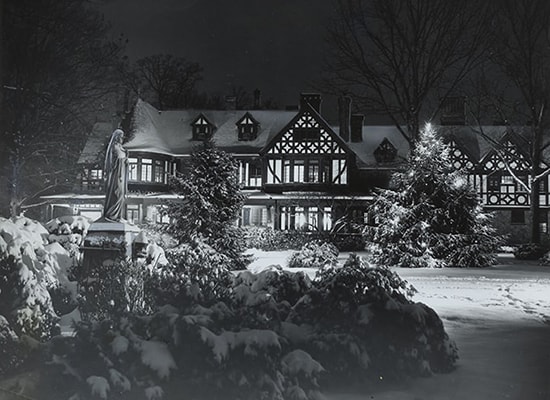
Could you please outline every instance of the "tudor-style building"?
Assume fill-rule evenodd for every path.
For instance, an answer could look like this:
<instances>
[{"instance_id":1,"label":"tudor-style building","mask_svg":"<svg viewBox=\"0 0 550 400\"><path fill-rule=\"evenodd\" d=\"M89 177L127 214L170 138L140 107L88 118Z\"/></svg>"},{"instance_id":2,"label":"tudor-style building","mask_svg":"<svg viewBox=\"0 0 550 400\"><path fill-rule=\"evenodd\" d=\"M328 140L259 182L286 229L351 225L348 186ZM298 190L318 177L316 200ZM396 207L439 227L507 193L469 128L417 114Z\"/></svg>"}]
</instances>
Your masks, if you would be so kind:
<instances>
[{"instance_id":1,"label":"tudor-style building","mask_svg":"<svg viewBox=\"0 0 550 400\"><path fill-rule=\"evenodd\" d=\"M301 94L298 111L264 110L176 110L160 111L139 99L126 122L126 148L129 152L129 191L126 208L126 219L136 223L163 222L161 208L164 200L176 198L168 188L168 177L184 167L194 147L211 137L219 148L232 154L239 163L239 180L247 197L239 223L244 226L269 226L275 229L321 231L331 230L336 220L345 215L364 220L374 187L387 187L392 172L402 167L409 151L409 143L395 126L364 126L364 116L350 113L350 101L340 101L340 121L335 127L322 118L320 94ZM530 231L527 214L529 209L527 144L521 140L521 127L497 126L471 127L464 124L464 113L454 106L452 115L443 115L438 131L450 146L454 166L465 171L471 184L477 189L485 208L498 214L495 222L500 233L507 233L512 244L527 241ZM101 214L103 199L103 154L114 125L105 123L97 123L80 157L81 171L73 192L43 197L50 202L47 218L72 212L97 219ZM547 211L550 207L547 176L541 188L542 232L548 232ZM510 172L525 182L520 185Z\"/></svg>"}]
</instances>

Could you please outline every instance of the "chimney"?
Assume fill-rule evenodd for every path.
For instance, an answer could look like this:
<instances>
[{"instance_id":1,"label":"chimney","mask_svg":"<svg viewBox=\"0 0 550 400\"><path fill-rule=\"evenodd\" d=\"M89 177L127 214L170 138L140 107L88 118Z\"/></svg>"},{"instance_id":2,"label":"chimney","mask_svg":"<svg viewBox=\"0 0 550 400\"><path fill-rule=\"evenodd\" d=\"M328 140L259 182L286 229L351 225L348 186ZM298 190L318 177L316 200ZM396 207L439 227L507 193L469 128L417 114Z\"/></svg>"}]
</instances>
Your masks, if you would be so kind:
<instances>
[{"instance_id":1,"label":"chimney","mask_svg":"<svg viewBox=\"0 0 550 400\"><path fill-rule=\"evenodd\" d=\"M225 96L225 109L228 110L236 110L236 104L237 100L236 96Z\"/></svg>"},{"instance_id":2,"label":"chimney","mask_svg":"<svg viewBox=\"0 0 550 400\"><path fill-rule=\"evenodd\" d=\"M303 109L306 104L309 104L313 109L319 113L320 113L321 105L321 95L317 93L301 93L300 98L300 109Z\"/></svg>"},{"instance_id":3,"label":"chimney","mask_svg":"<svg viewBox=\"0 0 550 400\"><path fill-rule=\"evenodd\" d=\"M352 113L350 122L351 136L351 142L362 142L363 125L364 119L364 115L362 114L353 114Z\"/></svg>"},{"instance_id":4,"label":"chimney","mask_svg":"<svg viewBox=\"0 0 550 400\"><path fill-rule=\"evenodd\" d=\"M342 95L338 99L338 105L339 127L339 133L342 139L347 142L350 140L350 130L351 108L351 104L352 100L351 97Z\"/></svg>"},{"instance_id":5,"label":"chimney","mask_svg":"<svg viewBox=\"0 0 550 400\"><path fill-rule=\"evenodd\" d=\"M455 96L453 97L448 97L443 100L441 104L440 119L441 125L465 125L465 98L462 96Z\"/></svg>"},{"instance_id":6,"label":"chimney","mask_svg":"<svg viewBox=\"0 0 550 400\"><path fill-rule=\"evenodd\" d=\"M253 94L254 96L254 101L253 108L257 110L261 109L261 92L259 89L255 89Z\"/></svg>"}]
</instances>

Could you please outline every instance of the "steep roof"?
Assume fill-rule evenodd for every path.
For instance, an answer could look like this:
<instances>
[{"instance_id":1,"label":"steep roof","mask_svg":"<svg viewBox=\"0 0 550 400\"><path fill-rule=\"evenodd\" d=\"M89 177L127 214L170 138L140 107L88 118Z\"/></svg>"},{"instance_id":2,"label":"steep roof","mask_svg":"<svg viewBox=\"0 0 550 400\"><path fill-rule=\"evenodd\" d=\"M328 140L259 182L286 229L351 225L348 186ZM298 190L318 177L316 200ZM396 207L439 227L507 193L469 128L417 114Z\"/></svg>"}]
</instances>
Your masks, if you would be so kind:
<instances>
[{"instance_id":1,"label":"steep roof","mask_svg":"<svg viewBox=\"0 0 550 400\"><path fill-rule=\"evenodd\" d=\"M236 154L249 153L256 153L295 116L296 111L262 110L230 110L226 111L208 110L176 110L160 111L142 100L138 100L133 114L132 127L128 141L124 146L127 150L136 151L145 151L177 156L189 154L199 142L193 139L192 123L201 113L216 127L212 138L220 149ZM251 141L238 141L237 123L248 111L260 125L257 138Z\"/></svg>"},{"instance_id":2,"label":"steep roof","mask_svg":"<svg viewBox=\"0 0 550 400\"><path fill-rule=\"evenodd\" d=\"M78 164L86 164L103 163L103 156L109 139L113 131L113 124L109 122L96 122L93 126L92 130L87 140L78 160Z\"/></svg>"}]
</instances>

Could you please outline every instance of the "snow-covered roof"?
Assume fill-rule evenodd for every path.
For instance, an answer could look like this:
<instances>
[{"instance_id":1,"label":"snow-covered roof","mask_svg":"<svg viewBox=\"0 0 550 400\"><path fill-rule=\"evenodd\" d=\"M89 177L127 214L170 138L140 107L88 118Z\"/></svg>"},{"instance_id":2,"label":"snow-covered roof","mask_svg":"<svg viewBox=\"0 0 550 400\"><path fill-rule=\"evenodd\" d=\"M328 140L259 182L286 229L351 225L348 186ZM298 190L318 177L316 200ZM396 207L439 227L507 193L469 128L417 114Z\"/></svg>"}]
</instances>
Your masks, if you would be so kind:
<instances>
[{"instance_id":1,"label":"snow-covered roof","mask_svg":"<svg viewBox=\"0 0 550 400\"><path fill-rule=\"evenodd\" d=\"M174 110L160 111L144 101L138 100L133 114L132 127L128 142L123 146L130 151L144 151L177 156L189 154L199 142L193 139L193 130L191 125L201 113L216 127L212 138L220 149L236 154L243 153L256 153L296 115L296 111L264 110L229 110L225 111L209 110ZM248 111L260 125L257 138L250 141L238 141L237 123Z\"/></svg>"},{"instance_id":2,"label":"snow-covered roof","mask_svg":"<svg viewBox=\"0 0 550 400\"><path fill-rule=\"evenodd\" d=\"M79 157L78 164L91 164L98 163L102 164L103 162L104 151L111 135L114 129L112 123L108 122L96 122L93 126L92 130Z\"/></svg>"}]
</instances>

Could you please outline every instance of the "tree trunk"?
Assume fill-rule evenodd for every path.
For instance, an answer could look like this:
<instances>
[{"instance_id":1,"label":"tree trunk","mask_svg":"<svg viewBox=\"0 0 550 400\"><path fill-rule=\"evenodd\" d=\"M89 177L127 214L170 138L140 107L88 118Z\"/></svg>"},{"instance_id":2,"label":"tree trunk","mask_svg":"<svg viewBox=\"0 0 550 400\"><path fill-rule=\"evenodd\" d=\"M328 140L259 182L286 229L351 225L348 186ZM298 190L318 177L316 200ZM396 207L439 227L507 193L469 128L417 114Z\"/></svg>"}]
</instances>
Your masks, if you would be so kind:
<instances>
[{"instance_id":1,"label":"tree trunk","mask_svg":"<svg viewBox=\"0 0 550 400\"><path fill-rule=\"evenodd\" d=\"M541 240L540 229L540 196L539 191L540 185L540 181L534 181L531 186L530 201L531 225L531 243L540 244Z\"/></svg>"},{"instance_id":2,"label":"tree trunk","mask_svg":"<svg viewBox=\"0 0 550 400\"><path fill-rule=\"evenodd\" d=\"M539 122L533 128L533 139L531 150L531 159L532 163L531 168L531 190L530 199L531 225L531 243L540 244L541 240L540 229L540 187L541 183L540 179L534 179L541 173L542 141L542 129Z\"/></svg>"}]
</instances>

